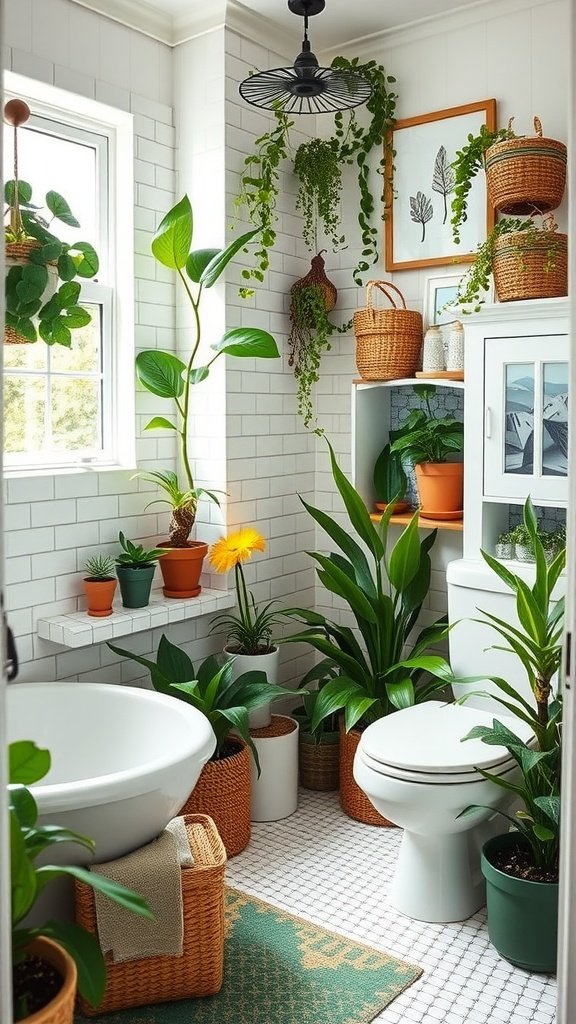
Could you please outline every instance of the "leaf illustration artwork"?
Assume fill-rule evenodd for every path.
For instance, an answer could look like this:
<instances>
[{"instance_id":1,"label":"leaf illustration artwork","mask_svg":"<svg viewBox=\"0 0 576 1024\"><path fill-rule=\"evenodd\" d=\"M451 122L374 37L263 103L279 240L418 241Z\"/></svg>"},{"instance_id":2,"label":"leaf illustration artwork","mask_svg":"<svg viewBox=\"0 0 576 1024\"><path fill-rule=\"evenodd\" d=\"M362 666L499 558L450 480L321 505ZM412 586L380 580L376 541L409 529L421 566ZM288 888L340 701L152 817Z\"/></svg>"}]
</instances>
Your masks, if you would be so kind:
<instances>
[{"instance_id":1,"label":"leaf illustration artwork","mask_svg":"<svg viewBox=\"0 0 576 1024\"><path fill-rule=\"evenodd\" d=\"M427 197L421 191L417 191L416 197L410 196L410 216L413 222L422 223L422 233L420 241L424 242L425 238L426 224L433 218L433 208L431 200Z\"/></svg>"},{"instance_id":2,"label":"leaf illustration artwork","mask_svg":"<svg viewBox=\"0 0 576 1024\"><path fill-rule=\"evenodd\" d=\"M445 147L442 145L439 149L435 161L432 183L432 189L443 196L444 204L444 211L443 224L446 223L448 211L447 197L455 188L455 173L448 159Z\"/></svg>"}]
</instances>

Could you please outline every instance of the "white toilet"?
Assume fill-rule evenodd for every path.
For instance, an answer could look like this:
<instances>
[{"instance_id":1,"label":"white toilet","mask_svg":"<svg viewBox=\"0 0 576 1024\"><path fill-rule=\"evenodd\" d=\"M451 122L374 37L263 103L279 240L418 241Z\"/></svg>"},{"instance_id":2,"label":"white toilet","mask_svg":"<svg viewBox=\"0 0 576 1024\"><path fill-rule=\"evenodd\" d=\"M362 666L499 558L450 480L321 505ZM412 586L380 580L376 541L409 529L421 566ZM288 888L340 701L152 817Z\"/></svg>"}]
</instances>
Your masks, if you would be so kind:
<instances>
[{"instance_id":1,"label":"white toilet","mask_svg":"<svg viewBox=\"0 0 576 1024\"><path fill-rule=\"evenodd\" d=\"M461 741L475 725L491 725L494 717L509 722L511 729L526 741L532 736L530 728L489 698L474 697L465 705L429 702L401 710L372 724L363 732L354 763L354 779L383 816L405 829L390 895L390 904L409 917L424 921L442 923L467 919L485 903L484 884L480 869L480 849L486 840L506 827L503 817L493 814L489 808L505 808L510 802L509 793L481 776L479 769L512 778L518 769L505 748L488 745L479 740ZM451 663L456 676L477 676L482 673L506 677L528 698L533 700L527 679L511 654L484 649L499 642L497 633L468 619L479 616L479 607L513 623L515 617L514 598L482 563L468 563L468 570L462 561L448 565L449 620L458 621L450 635ZM468 692L490 689L488 684L455 687L458 698ZM484 805L487 809L459 818L462 811L472 804Z\"/></svg>"}]
</instances>

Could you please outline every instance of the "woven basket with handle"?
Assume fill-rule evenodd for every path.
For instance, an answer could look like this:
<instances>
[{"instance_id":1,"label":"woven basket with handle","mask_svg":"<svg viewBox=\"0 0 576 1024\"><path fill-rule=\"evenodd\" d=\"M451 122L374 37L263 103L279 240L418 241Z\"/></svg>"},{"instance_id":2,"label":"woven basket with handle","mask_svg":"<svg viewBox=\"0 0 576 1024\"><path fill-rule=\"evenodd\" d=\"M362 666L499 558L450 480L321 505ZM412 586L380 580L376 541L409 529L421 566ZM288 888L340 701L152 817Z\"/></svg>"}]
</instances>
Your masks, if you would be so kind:
<instances>
[{"instance_id":1,"label":"woven basket with handle","mask_svg":"<svg viewBox=\"0 0 576 1024\"><path fill-rule=\"evenodd\" d=\"M185 823L194 863L192 867L182 869L183 931L183 952L181 956L160 956L114 963L107 961L107 976L105 994L102 1003L94 1010L81 996L79 1002L83 1013L90 1016L136 1006L211 995L220 990L223 974L224 919L224 877L226 854L214 822L207 815L185 815ZM75 910L77 923L92 933L98 934L93 890L83 883L75 882Z\"/></svg>"},{"instance_id":2,"label":"woven basket with handle","mask_svg":"<svg viewBox=\"0 0 576 1024\"><path fill-rule=\"evenodd\" d=\"M537 212L544 213L557 208L561 203L565 188L566 178L567 150L564 144L556 140L543 137L540 119L534 116L535 136L518 137L499 142L488 148L485 155L485 166L489 199L496 211L510 215L523 216Z\"/></svg>"},{"instance_id":3,"label":"woven basket with handle","mask_svg":"<svg viewBox=\"0 0 576 1024\"><path fill-rule=\"evenodd\" d=\"M493 257L493 269L496 292L500 302L567 296L568 287L567 252L568 235L549 231L535 231L503 234L496 240Z\"/></svg>"},{"instance_id":4,"label":"woven basket with handle","mask_svg":"<svg viewBox=\"0 0 576 1024\"><path fill-rule=\"evenodd\" d=\"M414 376L419 364L423 333L422 315L416 311L406 309L404 297L397 287L390 282L370 281L367 286L366 307L355 312L353 316L353 323L356 340L356 364L361 377L366 380L390 380ZM374 288L382 293L392 305L392 309L379 309L374 306ZM402 305L398 306L391 292L395 292Z\"/></svg>"}]
</instances>

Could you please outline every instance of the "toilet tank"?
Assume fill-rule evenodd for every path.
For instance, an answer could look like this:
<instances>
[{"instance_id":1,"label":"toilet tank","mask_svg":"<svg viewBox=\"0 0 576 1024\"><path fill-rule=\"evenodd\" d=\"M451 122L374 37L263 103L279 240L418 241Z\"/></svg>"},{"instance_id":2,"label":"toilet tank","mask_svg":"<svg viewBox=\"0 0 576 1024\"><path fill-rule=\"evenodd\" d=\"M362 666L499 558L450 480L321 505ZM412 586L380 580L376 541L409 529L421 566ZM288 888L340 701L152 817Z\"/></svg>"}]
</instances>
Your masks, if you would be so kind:
<instances>
[{"instance_id":1,"label":"toilet tank","mask_svg":"<svg viewBox=\"0 0 576 1024\"><path fill-rule=\"evenodd\" d=\"M484 562L468 559L460 559L448 563L447 570L448 609L449 622L454 624L449 635L449 648L451 665L455 676L501 676L527 700L534 701L526 673L518 657L514 653L493 649L495 644L505 646L503 638L490 626L473 620L483 617L481 611L489 612L506 622L518 627L515 596ZM457 698L477 690L493 693L501 692L488 680L484 683L452 686ZM479 697L469 697L468 706L497 711L500 715L508 713L495 701ZM513 571L522 576L530 586L534 583L534 566L514 566ZM565 581L563 577L559 584L559 597Z\"/></svg>"}]
</instances>

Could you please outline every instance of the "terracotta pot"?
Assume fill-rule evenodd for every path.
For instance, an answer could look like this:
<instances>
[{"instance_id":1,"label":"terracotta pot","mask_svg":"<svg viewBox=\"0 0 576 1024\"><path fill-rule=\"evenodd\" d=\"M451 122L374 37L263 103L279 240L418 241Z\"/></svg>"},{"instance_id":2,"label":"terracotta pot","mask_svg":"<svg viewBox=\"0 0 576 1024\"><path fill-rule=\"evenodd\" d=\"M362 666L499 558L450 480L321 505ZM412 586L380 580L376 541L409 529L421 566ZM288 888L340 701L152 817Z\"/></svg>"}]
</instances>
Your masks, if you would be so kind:
<instances>
[{"instance_id":1,"label":"terracotta pot","mask_svg":"<svg viewBox=\"0 0 576 1024\"><path fill-rule=\"evenodd\" d=\"M251 813L250 772L252 756L249 749L239 737L233 736L227 742L234 745L235 750L231 755L216 761L212 760L205 764L195 788L179 813L183 815L188 814L206 814L213 818L229 858L243 851L250 841L251 829L250 817Z\"/></svg>"},{"instance_id":2,"label":"terracotta pot","mask_svg":"<svg viewBox=\"0 0 576 1024\"><path fill-rule=\"evenodd\" d=\"M348 816L365 824L379 826L396 827L393 823L381 816L376 810L366 795L357 784L353 777L353 765L355 753L361 737L361 730L353 728L347 734L342 720L340 726L340 805Z\"/></svg>"},{"instance_id":3,"label":"terracotta pot","mask_svg":"<svg viewBox=\"0 0 576 1024\"><path fill-rule=\"evenodd\" d=\"M74 1006L77 984L77 970L75 961L60 945L53 941L44 937L40 937L32 941L27 949L30 953L41 958L54 967L62 975L63 983L59 992L43 1009L39 1010L23 1019L24 1024L72 1024L74 1016Z\"/></svg>"},{"instance_id":4,"label":"terracotta pot","mask_svg":"<svg viewBox=\"0 0 576 1024\"><path fill-rule=\"evenodd\" d=\"M421 507L420 515L425 518L434 518L436 514L457 512L463 509L463 463L448 462L444 463L422 463L415 466L416 477Z\"/></svg>"},{"instance_id":5,"label":"terracotta pot","mask_svg":"<svg viewBox=\"0 0 576 1024\"><path fill-rule=\"evenodd\" d=\"M116 579L112 578L104 580L100 580L85 578L82 582L84 592L88 603L87 614L96 617L102 617L111 615L113 610L112 604L117 584Z\"/></svg>"},{"instance_id":6,"label":"terracotta pot","mask_svg":"<svg viewBox=\"0 0 576 1024\"><path fill-rule=\"evenodd\" d=\"M160 543L158 547L167 549L165 554L160 557L159 562L164 582L163 592L166 597L181 598L188 598L197 596L202 590L199 583L203 562L208 550L207 544L195 541L189 541L186 548L174 547L170 541L165 541Z\"/></svg>"}]
</instances>

